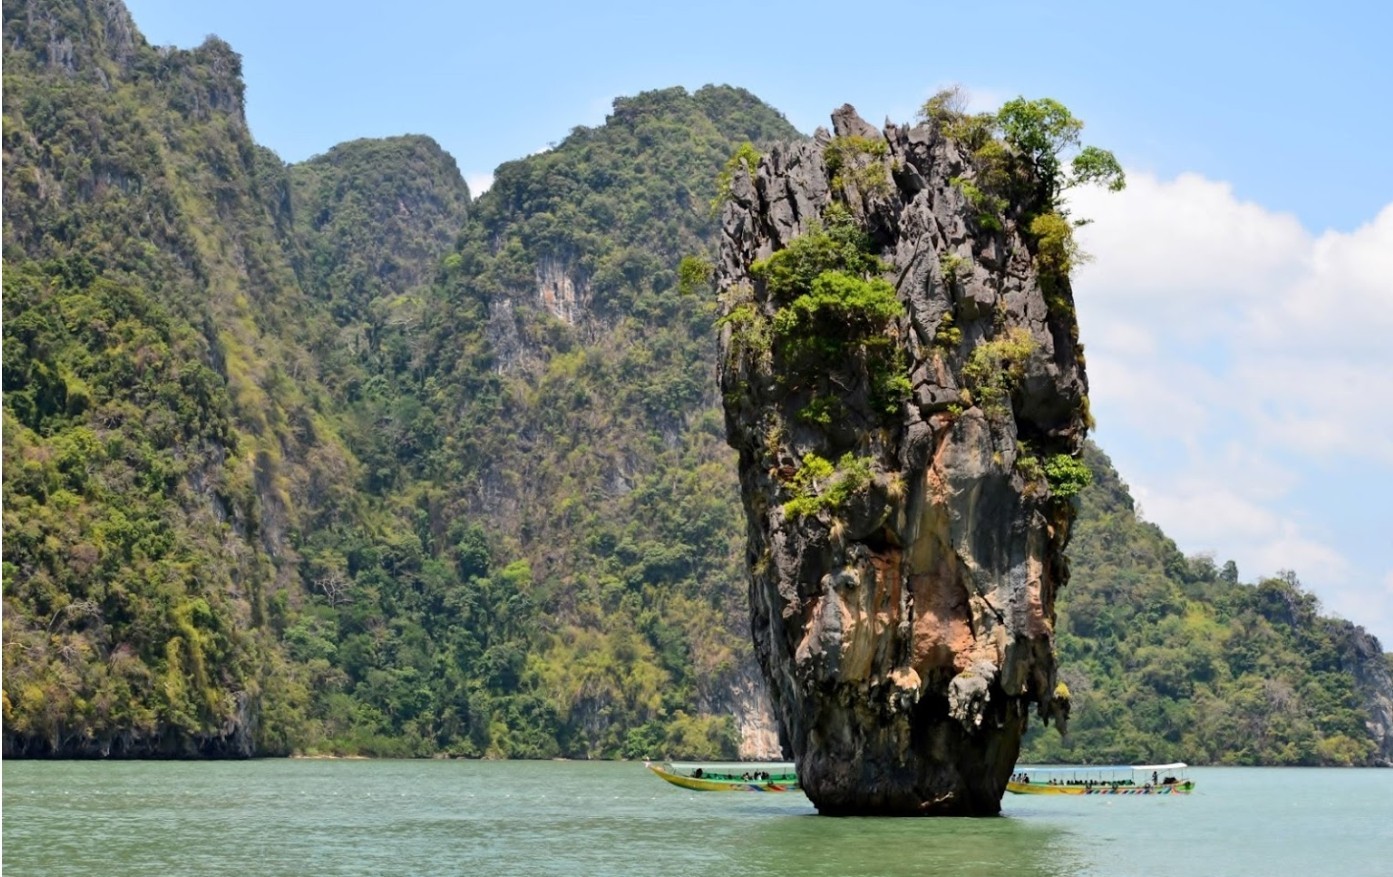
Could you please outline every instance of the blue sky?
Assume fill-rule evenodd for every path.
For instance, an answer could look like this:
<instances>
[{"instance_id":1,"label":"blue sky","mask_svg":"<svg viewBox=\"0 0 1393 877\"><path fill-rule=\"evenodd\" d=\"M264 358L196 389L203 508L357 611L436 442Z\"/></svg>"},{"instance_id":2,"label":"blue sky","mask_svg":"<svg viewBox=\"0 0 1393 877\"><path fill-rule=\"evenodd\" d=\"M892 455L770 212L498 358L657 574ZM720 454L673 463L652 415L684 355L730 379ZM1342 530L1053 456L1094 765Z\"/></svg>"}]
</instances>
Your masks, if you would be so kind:
<instances>
[{"instance_id":1,"label":"blue sky","mask_svg":"<svg viewBox=\"0 0 1393 877\"><path fill-rule=\"evenodd\" d=\"M127 0L138 26L151 42L189 47L216 33L243 55L249 125L258 141L294 162L353 138L408 133L430 134L452 154L477 191L498 164L560 142L573 126L601 124L613 98L655 88L725 83L749 89L808 132L846 101L872 120L908 121L925 98L944 85L961 83L983 109L1020 94L1057 97L1088 123L1084 140L1114 150L1133 181L1122 195L1079 192L1074 209L1095 219L1083 238L1094 259L1075 279L1100 441L1138 496L1145 516L1161 525L1187 552L1237 560L1244 580L1292 568L1329 611L1363 624L1393 649L1393 222L1392 5L1372 2L1258 2L913 4L737 3L482 4L148 0Z\"/></svg>"}]
</instances>

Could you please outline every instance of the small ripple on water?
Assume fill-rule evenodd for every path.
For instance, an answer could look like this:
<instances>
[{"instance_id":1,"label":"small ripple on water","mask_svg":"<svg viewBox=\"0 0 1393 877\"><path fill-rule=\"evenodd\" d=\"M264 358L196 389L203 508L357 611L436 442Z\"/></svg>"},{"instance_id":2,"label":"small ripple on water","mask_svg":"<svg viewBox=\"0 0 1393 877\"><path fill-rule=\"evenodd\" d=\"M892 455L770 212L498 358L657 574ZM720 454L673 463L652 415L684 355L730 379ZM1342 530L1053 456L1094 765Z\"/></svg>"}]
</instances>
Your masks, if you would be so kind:
<instances>
[{"instance_id":1,"label":"small ripple on water","mask_svg":"<svg viewBox=\"0 0 1393 877\"><path fill-rule=\"evenodd\" d=\"M259 761L233 764L134 764L6 762L4 839L7 874L61 877L166 874L360 877L373 874L632 877L656 872L730 877L925 877L1108 875L1153 877L1173 871L1177 838L1185 843L1184 861L1234 877L1306 872L1371 877L1393 856L1393 821L1369 815L1386 812L1393 772L1212 772L1212 784L1192 799L1008 801L1006 818L978 820L822 819L802 795L704 795L667 787L633 764ZM1315 842L1335 852L1317 853Z\"/></svg>"}]
</instances>

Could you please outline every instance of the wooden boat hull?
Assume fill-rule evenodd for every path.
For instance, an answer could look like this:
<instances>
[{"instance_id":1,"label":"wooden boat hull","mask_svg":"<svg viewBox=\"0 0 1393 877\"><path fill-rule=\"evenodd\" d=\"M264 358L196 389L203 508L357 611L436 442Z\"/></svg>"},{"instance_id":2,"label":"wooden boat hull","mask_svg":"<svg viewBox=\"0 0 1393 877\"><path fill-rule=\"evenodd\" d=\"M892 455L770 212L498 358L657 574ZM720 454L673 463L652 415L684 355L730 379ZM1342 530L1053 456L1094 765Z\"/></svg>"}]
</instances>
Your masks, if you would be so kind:
<instances>
[{"instance_id":1,"label":"wooden boat hull","mask_svg":"<svg viewBox=\"0 0 1393 877\"><path fill-rule=\"evenodd\" d=\"M646 763L645 766L664 780L679 787L696 791L786 792L799 790L798 782L782 782L771 780L715 780L684 775L667 770L660 764Z\"/></svg>"}]
</instances>

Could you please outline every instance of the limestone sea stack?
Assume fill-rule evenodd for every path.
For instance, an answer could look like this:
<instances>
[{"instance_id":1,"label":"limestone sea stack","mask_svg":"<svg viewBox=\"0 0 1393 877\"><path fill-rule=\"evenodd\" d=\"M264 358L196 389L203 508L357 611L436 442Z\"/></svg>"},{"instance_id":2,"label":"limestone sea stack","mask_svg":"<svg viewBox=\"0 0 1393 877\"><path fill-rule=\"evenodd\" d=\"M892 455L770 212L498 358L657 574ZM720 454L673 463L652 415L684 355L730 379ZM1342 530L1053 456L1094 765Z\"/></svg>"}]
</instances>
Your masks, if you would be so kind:
<instances>
[{"instance_id":1,"label":"limestone sea stack","mask_svg":"<svg viewBox=\"0 0 1393 877\"><path fill-rule=\"evenodd\" d=\"M748 537L752 631L785 746L809 798L823 814L996 814L1033 706L1044 721L1067 716L1067 691L1056 691L1053 637L1055 595L1069 577L1064 553L1075 511L1072 497L1087 477L1077 458L1088 424L1086 382L1066 266L1042 216L1052 209L1033 167L954 114L878 131L845 105L812 140L776 145L743 168L734 161L716 279L721 305L721 375L728 441L737 450Z\"/></svg>"}]
</instances>

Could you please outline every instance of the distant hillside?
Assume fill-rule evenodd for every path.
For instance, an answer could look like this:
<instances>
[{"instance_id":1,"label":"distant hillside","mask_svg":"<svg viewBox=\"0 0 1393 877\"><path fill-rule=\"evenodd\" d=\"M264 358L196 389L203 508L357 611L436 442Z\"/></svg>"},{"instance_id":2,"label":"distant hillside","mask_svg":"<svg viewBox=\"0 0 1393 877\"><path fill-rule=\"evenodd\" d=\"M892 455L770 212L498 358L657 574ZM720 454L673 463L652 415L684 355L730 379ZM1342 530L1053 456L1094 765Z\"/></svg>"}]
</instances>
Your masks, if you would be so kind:
<instances>
[{"instance_id":1,"label":"distant hillside","mask_svg":"<svg viewBox=\"0 0 1393 877\"><path fill-rule=\"evenodd\" d=\"M402 755L733 757L741 740L767 748L772 734L751 659L745 602L744 525L717 403L712 302L677 290L680 258L715 251L717 176L740 145L800 136L776 111L740 88L666 89L617 100L604 125L577 129L553 150L500 166L490 191L472 200L453 160L425 136L351 142L293 166L253 143L245 125L239 56L216 37L189 51L148 46L119 2L7 0L4 6L4 748L6 756L241 756L299 751ZM1137 523L1114 475L1096 460L1101 482L1085 495L1059 641L1075 707L1071 738L1041 737L1032 753L1097 760L1096 752L1156 754L1161 739L1187 760L1369 762L1388 749L1375 694L1388 691L1386 661L1354 628L1321 619L1291 583L1243 586L1176 552L1155 528ZM1281 685L1260 695L1277 708L1243 707L1257 677ZM1254 749L1258 714L1272 718Z\"/></svg>"},{"instance_id":2,"label":"distant hillside","mask_svg":"<svg viewBox=\"0 0 1393 877\"><path fill-rule=\"evenodd\" d=\"M1105 455L1092 446L1086 455L1095 480L1080 496L1081 510L1071 547L1072 580L1060 599L1058 641L1062 679L1072 694L1073 716L1067 736L1036 728L1022 761L1113 763L1178 760L1207 764L1393 764L1393 692L1389 662L1377 640L1349 622L1320 616L1315 598L1301 589L1294 572L1251 585L1239 583L1237 570L1231 562L1219 566L1208 556L1185 558L1157 526L1138 520L1132 498Z\"/></svg>"},{"instance_id":3,"label":"distant hillside","mask_svg":"<svg viewBox=\"0 0 1393 877\"><path fill-rule=\"evenodd\" d=\"M677 293L677 265L684 254L712 248L716 172L743 139L796 136L784 120L744 91L708 87L691 95L679 88L618 100L604 127L577 129L553 150L499 167L492 188L477 200L432 289L371 305L394 316L373 330L370 378L344 387L350 445L366 467L368 489L412 516L390 579L364 581L356 558L376 545L345 527L316 534L305 547L310 562L345 571L353 583L341 604L313 608L315 636L338 647L330 661L343 671L342 688L392 716L389 699L372 687L391 678L439 679L442 650L462 692L438 697L426 709L454 709L465 731L457 737L408 738L413 752L443 747L468 754L618 756L662 750L730 756L736 750L732 690L750 690L734 473L716 409L710 303ZM423 648L403 656L374 626L417 636ZM377 733L399 739L409 728L391 717ZM490 556L512 560L500 571L479 565ZM439 594L422 605L414 592ZM335 739L359 732L341 726ZM762 701L741 708L760 713Z\"/></svg>"},{"instance_id":4,"label":"distant hillside","mask_svg":"<svg viewBox=\"0 0 1393 877\"><path fill-rule=\"evenodd\" d=\"M431 283L442 253L453 243L466 218L471 195L453 159L427 136L405 136L375 140L359 140L341 144L325 153L289 167L291 210L298 239L305 247L301 275L310 294L328 301L334 321L344 325L354 318L387 319L393 298ZM375 323L367 322L364 329L370 338Z\"/></svg>"}]
</instances>

